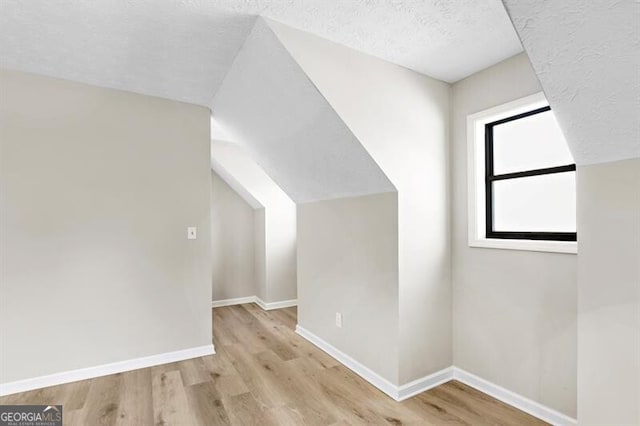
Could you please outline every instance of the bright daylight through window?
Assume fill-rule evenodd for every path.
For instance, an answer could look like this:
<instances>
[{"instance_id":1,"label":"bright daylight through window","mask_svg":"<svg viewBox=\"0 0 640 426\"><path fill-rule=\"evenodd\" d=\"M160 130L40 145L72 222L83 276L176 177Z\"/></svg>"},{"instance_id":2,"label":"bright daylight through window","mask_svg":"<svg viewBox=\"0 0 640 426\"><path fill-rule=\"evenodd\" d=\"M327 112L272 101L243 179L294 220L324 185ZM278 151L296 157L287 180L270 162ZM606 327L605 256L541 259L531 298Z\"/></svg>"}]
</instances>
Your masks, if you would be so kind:
<instances>
[{"instance_id":1,"label":"bright daylight through window","mask_svg":"<svg viewBox=\"0 0 640 426\"><path fill-rule=\"evenodd\" d=\"M538 94L470 116L468 124L470 151L470 230L470 246L550 251L575 252L576 230L576 211L575 164L553 112L542 95Z\"/></svg>"},{"instance_id":2,"label":"bright daylight through window","mask_svg":"<svg viewBox=\"0 0 640 426\"><path fill-rule=\"evenodd\" d=\"M548 106L485 124L485 160L486 234L488 238L497 238L576 241L575 192L575 165L553 114Z\"/></svg>"}]
</instances>

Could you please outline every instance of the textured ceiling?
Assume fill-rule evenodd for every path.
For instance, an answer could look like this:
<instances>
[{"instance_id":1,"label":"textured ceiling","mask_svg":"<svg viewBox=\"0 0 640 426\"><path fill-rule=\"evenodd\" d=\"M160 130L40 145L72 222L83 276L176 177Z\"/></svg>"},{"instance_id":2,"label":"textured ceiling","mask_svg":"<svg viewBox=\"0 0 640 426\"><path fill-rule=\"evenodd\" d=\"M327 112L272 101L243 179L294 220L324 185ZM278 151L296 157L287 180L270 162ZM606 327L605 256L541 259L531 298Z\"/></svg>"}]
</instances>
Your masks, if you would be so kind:
<instances>
[{"instance_id":1,"label":"textured ceiling","mask_svg":"<svg viewBox=\"0 0 640 426\"><path fill-rule=\"evenodd\" d=\"M503 0L551 106L554 110L577 164L586 165L640 157L640 2L631 0L603 0L593 1L573 0L551 1L527 0Z\"/></svg>"},{"instance_id":2,"label":"textured ceiling","mask_svg":"<svg viewBox=\"0 0 640 426\"><path fill-rule=\"evenodd\" d=\"M0 0L0 67L8 68L208 106L258 14L446 81L455 81L521 51L521 47L499 0L251 0Z\"/></svg>"},{"instance_id":3,"label":"textured ceiling","mask_svg":"<svg viewBox=\"0 0 640 426\"><path fill-rule=\"evenodd\" d=\"M214 0L171 1L167 0L0 0L0 67L19 70L101 86L209 106L212 98L254 22L256 17L234 14L216 9Z\"/></svg>"},{"instance_id":4,"label":"textured ceiling","mask_svg":"<svg viewBox=\"0 0 640 426\"><path fill-rule=\"evenodd\" d=\"M244 147L276 183L297 203L393 191L394 187L353 134L312 83L263 19L259 17L213 100L213 117L230 139Z\"/></svg>"},{"instance_id":5,"label":"textured ceiling","mask_svg":"<svg viewBox=\"0 0 640 426\"><path fill-rule=\"evenodd\" d=\"M366 53L406 67L444 81L453 82L475 73L522 51L520 43L500 0L285 0L215 0L216 7L238 13L258 14Z\"/></svg>"}]
</instances>

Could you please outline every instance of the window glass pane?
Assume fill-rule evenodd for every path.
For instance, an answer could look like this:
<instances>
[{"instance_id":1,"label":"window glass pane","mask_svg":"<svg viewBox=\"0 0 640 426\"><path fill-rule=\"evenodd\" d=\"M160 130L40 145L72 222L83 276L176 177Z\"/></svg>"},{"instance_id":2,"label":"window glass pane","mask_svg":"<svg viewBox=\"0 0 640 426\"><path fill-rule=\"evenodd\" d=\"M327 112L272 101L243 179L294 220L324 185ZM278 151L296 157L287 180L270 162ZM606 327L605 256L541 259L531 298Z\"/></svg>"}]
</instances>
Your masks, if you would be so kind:
<instances>
[{"instance_id":1,"label":"window glass pane","mask_svg":"<svg viewBox=\"0 0 640 426\"><path fill-rule=\"evenodd\" d=\"M576 232L576 203L575 172L565 172L552 174L493 181L493 231L514 232Z\"/></svg>"},{"instance_id":2,"label":"window glass pane","mask_svg":"<svg viewBox=\"0 0 640 426\"><path fill-rule=\"evenodd\" d=\"M552 111L548 111L493 126L494 164L494 174L499 174L573 164L573 159Z\"/></svg>"}]
</instances>

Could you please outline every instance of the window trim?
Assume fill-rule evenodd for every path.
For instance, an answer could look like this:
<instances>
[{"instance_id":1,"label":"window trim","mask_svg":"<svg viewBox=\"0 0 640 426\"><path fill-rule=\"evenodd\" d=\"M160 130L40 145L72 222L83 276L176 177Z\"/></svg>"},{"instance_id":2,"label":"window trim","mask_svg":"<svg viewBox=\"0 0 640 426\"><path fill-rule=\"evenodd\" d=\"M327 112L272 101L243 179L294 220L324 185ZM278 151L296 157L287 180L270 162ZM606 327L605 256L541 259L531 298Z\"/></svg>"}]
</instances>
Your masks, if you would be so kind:
<instances>
[{"instance_id":1,"label":"window trim","mask_svg":"<svg viewBox=\"0 0 640 426\"><path fill-rule=\"evenodd\" d=\"M486 227L487 219L486 176L486 154L485 125L496 122L541 108L548 107L544 93L540 92L529 96L472 114L467 116L467 181L468 203L468 245L473 247L565 253L577 253L577 242L564 240L533 239L526 235L521 235L519 239L507 238L501 238L500 234L487 237ZM530 173L538 171L528 171L525 173ZM518 237L516 234L510 237Z\"/></svg>"},{"instance_id":2,"label":"window trim","mask_svg":"<svg viewBox=\"0 0 640 426\"><path fill-rule=\"evenodd\" d=\"M551 241L577 241L577 232L529 232L495 231L493 217L493 182L532 176L537 176L569 172L575 172L576 168L575 164L564 165L539 169L532 169L495 175L494 167L493 130L495 126L528 117L545 112L551 111L550 106L544 106L485 124L485 229L486 238L512 239L540 240Z\"/></svg>"}]
</instances>

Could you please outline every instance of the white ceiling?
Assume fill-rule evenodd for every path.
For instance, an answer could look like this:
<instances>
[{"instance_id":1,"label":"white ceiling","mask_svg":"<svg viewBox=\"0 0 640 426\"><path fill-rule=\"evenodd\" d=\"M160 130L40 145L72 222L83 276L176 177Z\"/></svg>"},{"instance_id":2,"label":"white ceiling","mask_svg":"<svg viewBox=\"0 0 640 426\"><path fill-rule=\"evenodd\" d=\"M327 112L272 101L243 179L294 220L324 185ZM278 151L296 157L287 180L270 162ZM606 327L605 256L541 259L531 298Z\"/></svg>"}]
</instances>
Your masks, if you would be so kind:
<instances>
[{"instance_id":1,"label":"white ceiling","mask_svg":"<svg viewBox=\"0 0 640 426\"><path fill-rule=\"evenodd\" d=\"M167 0L0 0L0 67L19 70L101 86L209 106L212 98L253 24L256 17L229 13L216 8L214 0L171 1Z\"/></svg>"},{"instance_id":2,"label":"white ceiling","mask_svg":"<svg viewBox=\"0 0 640 426\"><path fill-rule=\"evenodd\" d=\"M241 146L232 142L212 140L211 145L211 158L212 168L237 192L254 208L265 208L271 210L281 208L290 208L295 206L294 202L284 192Z\"/></svg>"},{"instance_id":3,"label":"white ceiling","mask_svg":"<svg viewBox=\"0 0 640 426\"><path fill-rule=\"evenodd\" d=\"M0 5L0 67L8 68L208 106L258 14L446 81L455 81L522 51L520 45L499 0L349 0L25 0L1 0Z\"/></svg>"},{"instance_id":4,"label":"white ceiling","mask_svg":"<svg viewBox=\"0 0 640 426\"><path fill-rule=\"evenodd\" d=\"M229 11L240 13L258 14L363 52L447 82L454 82L521 52L522 47L500 0L258 0L215 0L216 7Z\"/></svg>"},{"instance_id":5,"label":"white ceiling","mask_svg":"<svg viewBox=\"0 0 640 426\"><path fill-rule=\"evenodd\" d=\"M640 1L600 0L596 1L568 0L543 2L536 0L503 0L506 6L543 88L546 96L557 117L577 164L586 165L640 157Z\"/></svg>"},{"instance_id":6,"label":"white ceiling","mask_svg":"<svg viewBox=\"0 0 640 426\"><path fill-rule=\"evenodd\" d=\"M213 115L217 125L230 139L244 147L267 173L294 202L301 203L327 199L394 191L394 187L368 153L316 88L264 20L259 18L237 56L213 102Z\"/></svg>"},{"instance_id":7,"label":"white ceiling","mask_svg":"<svg viewBox=\"0 0 640 426\"><path fill-rule=\"evenodd\" d=\"M260 203L257 199L231 172L227 171L227 168L212 156L211 161L211 169L239 195L248 205L254 209L264 208L264 205Z\"/></svg>"}]
</instances>

